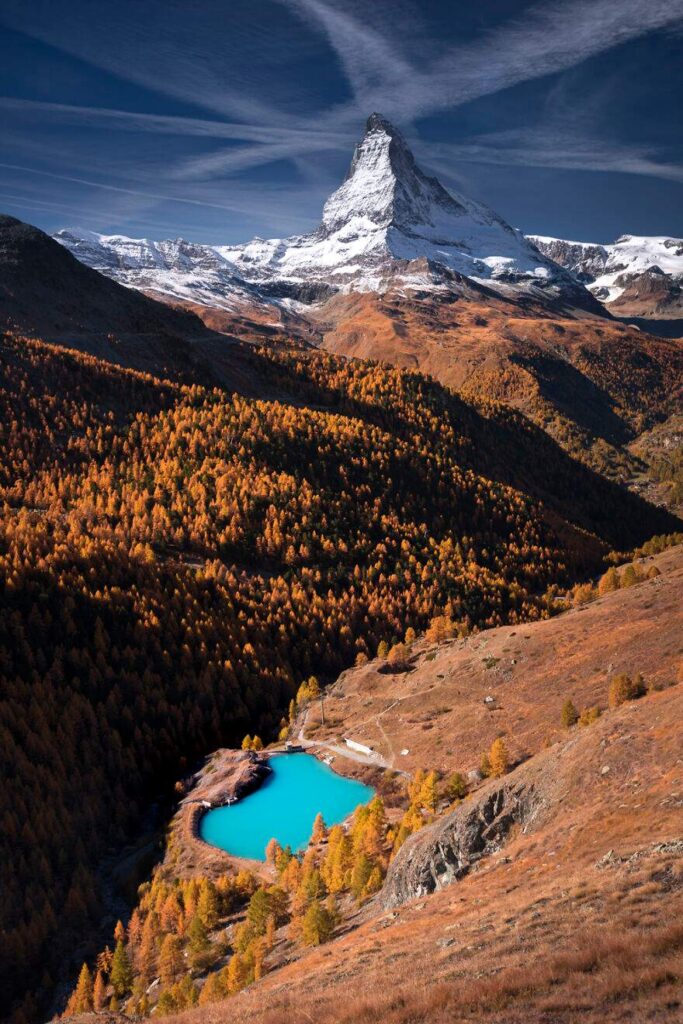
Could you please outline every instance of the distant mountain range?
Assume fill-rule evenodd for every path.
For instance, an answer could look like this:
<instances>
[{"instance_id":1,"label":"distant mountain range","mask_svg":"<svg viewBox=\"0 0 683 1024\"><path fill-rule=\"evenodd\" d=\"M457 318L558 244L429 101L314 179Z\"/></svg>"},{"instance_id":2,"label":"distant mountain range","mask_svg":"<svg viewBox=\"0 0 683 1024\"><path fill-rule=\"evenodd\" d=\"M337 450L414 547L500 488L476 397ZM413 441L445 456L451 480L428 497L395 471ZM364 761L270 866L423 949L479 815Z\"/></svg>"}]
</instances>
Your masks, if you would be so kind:
<instances>
[{"instance_id":1,"label":"distant mountain range","mask_svg":"<svg viewBox=\"0 0 683 1024\"><path fill-rule=\"evenodd\" d=\"M209 334L203 322L191 312L157 302L137 291L128 289L85 266L40 229L5 215L0 215L0 328L16 334L25 334L63 343L109 360L142 369L149 369L162 375L193 367L192 342Z\"/></svg>"},{"instance_id":2,"label":"distant mountain range","mask_svg":"<svg viewBox=\"0 0 683 1024\"><path fill-rule=\"evenodd\" d=\"M531 235L527 238L546 256L567 270L613 312L617 315L649 317L675 318L683 316L683 240L664 236L640 236L622 235L615 243L607 245L570 241L545 236Z\"/></svg>"},{"instance_id":3,"label":"distant mountain range","mask_svg":"<svg viewBox=\"0 0 683 1024\"><path fill-rule=\"evenodd\" d=\"M682 344L627 327L611 314L635 318L663 316L676 326L682 244L676 240L623 238L610 247L523 235L485 205L451 193L420 170L401 133L378 114L371 115L344 182L326 201L320 226L307 235L224 246L201 245L181 239L159 241L63 230L52 239L25 225L8 233L25 238L20 274L10 250L5 266L0 249L0 283L5 276L4 322L12 329L72 342L106 358L167 375L201 360L205 371L226 385L258 394L273 387L253 374L249 351L233 342L295 341L345 356L382 361L424 372L477 401L495 399L517 407L575 457L608 476L644 488L642 461L628 448L641 433L667 421L665 436L675 435L683 361Z\"/></svg>"}]
</instances>

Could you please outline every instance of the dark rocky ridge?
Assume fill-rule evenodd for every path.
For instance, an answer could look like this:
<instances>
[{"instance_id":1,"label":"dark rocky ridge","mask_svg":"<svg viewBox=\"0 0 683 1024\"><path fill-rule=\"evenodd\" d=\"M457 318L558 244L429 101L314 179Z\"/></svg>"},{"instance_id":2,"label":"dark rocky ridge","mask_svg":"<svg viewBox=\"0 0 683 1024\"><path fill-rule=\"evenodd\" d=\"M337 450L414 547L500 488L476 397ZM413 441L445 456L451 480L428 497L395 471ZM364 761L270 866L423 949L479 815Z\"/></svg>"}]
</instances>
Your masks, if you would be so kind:
<instances>
[{"instance_id":1,"label":"dark rocky ridge","mask_svg":"<svg viewBox=\"0 0 683 1024\"><path fill-rule=\"evenodd\" d=\"M210 332L195 314L157 302L141 293L122 286L80 262L67 250L39 229L7 215L0 215L0 330L58 342L110 361L161 374L189 373L196 364L191 342L210 336Z\"/></svg>"}]
</instances>

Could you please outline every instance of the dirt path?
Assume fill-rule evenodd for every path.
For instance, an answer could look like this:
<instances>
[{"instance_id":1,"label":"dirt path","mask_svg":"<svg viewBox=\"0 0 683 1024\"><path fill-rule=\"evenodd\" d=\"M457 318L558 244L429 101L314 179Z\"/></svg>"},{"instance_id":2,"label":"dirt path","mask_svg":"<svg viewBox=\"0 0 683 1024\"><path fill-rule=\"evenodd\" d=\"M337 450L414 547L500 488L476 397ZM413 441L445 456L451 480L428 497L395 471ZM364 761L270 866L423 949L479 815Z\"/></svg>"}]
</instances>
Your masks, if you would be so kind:
<instances>
[{"instance_id":1,"label":"dirt path","mask_svg":"<svg viewBox=\"0 0 683 1024\"><path fill-rule=\"evenodd\" d=\"M371 717L368 721L374 720L382 734L389 752L389 760L376 751L371 754L364 754L345 745L330 743L320 740L306 739L305 730L309 709L305 709L297 734L297 742L305 749L315 749L324 750L337 756L343 757L360 764L395 771L409 778L410 773L394 767L395 761L395 754L391 741L378 718L390 708L385 709L379 715Z\"/></svg>"}]
</instances>

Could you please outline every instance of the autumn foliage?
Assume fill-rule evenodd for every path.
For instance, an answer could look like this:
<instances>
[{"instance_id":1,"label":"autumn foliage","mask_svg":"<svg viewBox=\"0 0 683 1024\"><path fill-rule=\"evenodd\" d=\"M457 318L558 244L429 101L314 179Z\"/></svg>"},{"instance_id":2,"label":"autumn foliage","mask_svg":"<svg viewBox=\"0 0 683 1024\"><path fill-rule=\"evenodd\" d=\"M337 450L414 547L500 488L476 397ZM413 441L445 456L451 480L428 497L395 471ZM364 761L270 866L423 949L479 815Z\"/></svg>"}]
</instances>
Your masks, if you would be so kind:
<instances>
[{"instance_id":1,"label":"autumn foliage","mask_svg":"<svg viewBox=\"0 0 683 1024\"><path fill-rule=\"evenodd\" d=\"M35 341L5 337L0 340L0 766L0 872L2 949L0 996L19 1023L37 1016L37 976L49 991L67 949L81 944L104 913L96 865L132 834L150 800L177 779L183 763L220 745L274 739L300 686L314 674L324 683L340 670L437 619L461 631L546 616L544 592L572 560L536 503L501 480L493 436L503 422L517 431L516 415L491 406L490 419L418 374L321 355L266 352L258 356L264 378L282 389L288 400L259 401L197 386L182 386ZM353 886L361 895L377 883L371 856ZM79 1005L96 998L93 974L83 982ZM309 919L309 934L326 929L318 912ZM127 980L125 959L117 945L117 972ZM235 966L248 976L257 966Z\"/></svg>"}]
</instances>

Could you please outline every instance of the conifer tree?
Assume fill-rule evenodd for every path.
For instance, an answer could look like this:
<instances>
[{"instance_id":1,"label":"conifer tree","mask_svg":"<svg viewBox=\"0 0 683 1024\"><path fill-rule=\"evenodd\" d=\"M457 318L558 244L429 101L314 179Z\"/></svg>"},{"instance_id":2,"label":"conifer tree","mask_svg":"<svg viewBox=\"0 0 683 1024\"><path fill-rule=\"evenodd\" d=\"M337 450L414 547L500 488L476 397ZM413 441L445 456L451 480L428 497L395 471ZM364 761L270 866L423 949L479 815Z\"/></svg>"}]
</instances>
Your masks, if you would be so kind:
<instances>
[{"instance_id":1,"label":"conifer tree","mask_svg":"<svg viewBox=\"0 0 683 1024\"><path fill-rule=\"evenodd\" d=\"M252 896L249 902L246 915L247 922L252 926L254 934L258 936L263 935L266 929L268 918L271 913L271 909L270 902L267 891L263 888L259 888Z\"/></svg>"},{"instance_id":2,"label":"conifer tree","mask_svg":"<svg viewBox=\"0 0 683 1024\"><path fill-rule=\"evenodd\" d=\"M95 979L93 990L93 1008L96 1012L100 1012L104 1009L106 1001L106 984L102 971L98 969Z\"/></svg>"},{"instance_id":3,"label":"conifer tree","mask_svg":"<svg viewBox=\"0 0 683 1024\"><path fill-rule=\"evenodd\" d=\"M458 772L454 772L449 778L446 785L446 795L449 800L453 801L463 799L467 794L467 783L463 775Z\"/></svg>"},{"instance_id":4,"label":"conifer tree","mask_svg":"<svg viewBox=\"0 0 683 1024\"><path fill-rule=\"evenodd\" d=\"M86 963L83 963L76 988L68 1004L68 1011L70 1015L89 1012L93 1010L93 984L90 971Z\"/></svg>"},{"instance_id":5,"label":"conifer tree","mask_svg":"<svg viewBox=\"0 0 683 1024\"><path fill-rule=\"evenodd\" d=\"M398 643L393 645L389 651L387 657L388 664L396 671L406 671L410 666L410 653L406 644L402 643Z\"/></svg>"},{"instance_id":6,"label":"conifer tree","mask_svg":"<svg viewBox=\"0 0 683 1024\"><path fill-rule=\"evenodd\" d=\"M501 777L508 772L510 765L508 751L502 738L498 737L493 743L489 752L490 774L492 778L496 778Z\"/></svg>"},{"instance_id":7,"label":"conifer tree","mask_svg":"<svg viewBox=\"0 0 683 1024\"><path fill-rule=\"evenodd\" d=\"M438 799L438 774L434 771L430 771L426 776L424 780L418 796L418 803L431 814L435 813Z\"/></svg>"},{"instance_id":8,"label":"conifer tree","mask_svg":"<svg viewBox=\"0 0 683 1024\"><path fill-rule=\"evenodd\" d=\"M123 941L119 939L117 942L113 957L110 979L115 995L119 998L126 994L131 989L133 982L133 973L128 954Z\"/></svg>"},{"instance_id":9,"label":"conifer tree","mask_svg":"<svg viewBox=\"0 0 683 1024\"><path fill-rule=\"evenodd\" d=\"M375 866L369 857L363 852L356 860L353 866L350 885L351 891L355 898L359 901L363 899L364 891Z\"/></svg>"},{"instance_id":10,"label":"conifer tree","mask_svg":"<svg viewBox=\"0 0 683 1024\"><path fill-rule=\"evenodd\" d=\"M178 1010L183 1010L188 1009L197 1004L198 1000L199 992L195 983L189 974L185 974L173 987L173 993L175 1005Z\"/></svg>"},{"instance_id":11,"label":"conifer tree","mask_svg":"<svg viewBox=\"0 0 683 1024\"><path fill-rule=\"evenodd\" d=\"M598 593L602 595L619 589L620 583L618 572L614 566L612 566L603 574L598 583Z\"/></svg>"},{"instance_id":12,"label":"conifer tree","mask_svg":"<svg viewBox=\"0 0 683 1024\"><path fill-rule=\"evenodd\" d=\"M207 956L211 948L211 944L205 926L198 912L190 923L187 932L187 946L191 967L200 969L205 966L206 962Z\"/></svg>"},{"instance_id":13,"label":"conifer tree","mask_svg":"<svg viewBox=\"0 0 683 1024\"><path fill-rule=\"evenodd\" d=\"M362 897L368 897L378 892L382 888L383 882L383 877L379 865L376 865L373 869L363 890Z\"/></svg>"},{"instance_id":14,"label":"conifer tree","mask_svg":"<svg viewBox=\"0 0 683 1024\"><path fill-rule=\"evenodd\" d=\"M242 955L236 952L232 955L227 968L227 976L226 981L228 993L233 994L241 990L248 982L248 968Z\"/></svg>"},{"instance_id":15,"label":"conifer tree","mask_svg":"<svg viewBox=\"0 0 683 1024\"><path fill-rule=\"evenodd\" d=\"M325 839L327 832L324 820L322 814L318 813L314 821L312 830L311 841L313 844L317 844L321 842Z\"/></svg>"},{"instance_id":16,"label":"conifer tree","mask_svg":"<svg viewBox=\"0 0 683 1024\"><path fill-rule=\"evenodd\" d=\"M202 882L197 909L197 913L207 931L210 931L215 928L218 921L218 897L215 883L206 877Z\"/></svg>"},{"instance_id":17,"label":"conifer tree","mask_svg":"<svg viewBox=\"0 0 683 1024\"><path fill-rule=\"evenodd\" d=\"M169 934L164 937L159 956L159 972L163 985L172 985L179 976L183 968L183 956L181 940L173 934Z\"/></svg>"},{"instance_id":18,"label":"conifer tree","mask_svg":"<svg viewBox=\"0 0 683 1024\"><path fill-rule=\"evenodd\" d=\"M265 850L266 863L274 866L277 865L278 859L282 852L282 848L277 839L271 838L267 844Z\"/></svg>"},{"instance_id":19,"label":"conifer tree","mask_svg":"<svg viewBox=\"0 0 683 1024\"><path fill-rule=\"evenodd\" d=\"M578 720L579 715L577 710L571 699L567 699L563 706L561 716L561 723L564 728L570 728L575 725Z\"/></svg>"},{"instance_id":20,"label":"conifer tree","mask_svg":"<svg viewBox=\"0 0 683 1024\"><path fill-rule=\"evenodd\" d=\"M317 900L313 900L308 907L303 917L301 934L303 943L310 946L316 946L328 940L332 933L334 926L330 913L324 905Z\"/></svg>"},{"instance_id":21,"label":"conifer tree","mask_svg":"<svg viewBox=\"0 0 683 1024\"><path fill-rule=\"evenodd\" d=\"M141 977L148 983L153 979L157 961L157 935L155 925L155 914L148 914L143 925L141 941L135 957L135 966Z\"/></svg>"},{"instance_id":22,"label":"conifer tree","mask_svg":"<svg viewBox=\"0 0 683 1024\"><path fill-rule=\"evenodd\" d=\"M200 1006L219 1001L225 998L228 994L227 979L226 974L223 969L219 971L215 971L209 975L201 990L198 1001Z\"/></svg>"}]
</instances>

